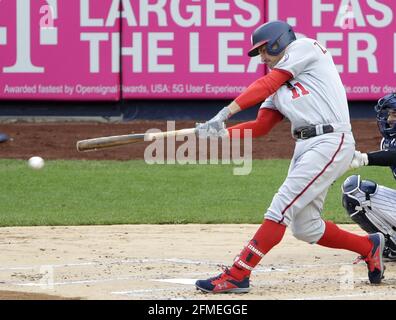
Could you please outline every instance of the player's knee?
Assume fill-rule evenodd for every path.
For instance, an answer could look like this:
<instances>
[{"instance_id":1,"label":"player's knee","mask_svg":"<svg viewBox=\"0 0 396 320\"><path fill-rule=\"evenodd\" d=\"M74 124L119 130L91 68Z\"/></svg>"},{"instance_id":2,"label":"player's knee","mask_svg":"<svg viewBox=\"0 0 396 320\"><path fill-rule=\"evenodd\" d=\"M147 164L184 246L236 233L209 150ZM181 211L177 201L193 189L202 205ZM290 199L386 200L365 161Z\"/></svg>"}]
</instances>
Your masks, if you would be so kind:
<instances>
[{"instance_id":1,"label":"player's knee","mask_svg":"<svg viewBox=\"0 0 396 320\"><path fill-rule=\"evenodd\" d=\"M310 244L313 244L317 242L319 237L320 240L320 237L316 234L300 232L294 232L293 235L296 239L306 242Z\"/></svg>"},{"instance_id":2,"label":"player's knee","mask_svg":"<svg viewBox=\"0 0 396 320\"><path fill-rule=\"evenodd\" d=\"M293 221L291 225L291 230L295 238L302 241L312 244L316 243L323 235L325 228L325 224L319 214L315 217L312 216L304 218L303 216L297 216Z\"/></svg>"},{"instance_id":3,"label":"player's knee","mask_svg":"<svg viewBox=\"0 0 396 320\"><path fill-rule=\"evenodd\" d=\"M324 227L316 223L313 224L309 225L307 225L302 228L291 228L292 230L293 235L296 239L312 244L316 243L323 235L324 231Z\"/></svg>"},{"instance_id":4,"label":"player's knee","mask_svg":"<svg viewBox=\"0 0 396 320\"><path fill-rule=\"evenodd\" d=\"M293 236L297 239L302 241L307 242L309 243L310 241L310 237L311 239L310 235L302 232L293 232Z\"/></svg>"}]
</instances>

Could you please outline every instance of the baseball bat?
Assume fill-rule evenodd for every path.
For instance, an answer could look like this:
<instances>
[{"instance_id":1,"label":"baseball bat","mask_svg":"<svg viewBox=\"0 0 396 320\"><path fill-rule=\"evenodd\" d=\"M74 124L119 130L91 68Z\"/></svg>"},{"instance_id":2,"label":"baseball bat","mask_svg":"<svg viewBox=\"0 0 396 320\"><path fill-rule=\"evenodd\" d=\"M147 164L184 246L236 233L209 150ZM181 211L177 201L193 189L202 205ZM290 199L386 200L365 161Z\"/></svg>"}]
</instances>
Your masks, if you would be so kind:
<instances>
[{"instance_id":1,"label":"baseball bat","mask_svg":"<svg viewBox=\"0 0 396 320\"><path fill-rule=\"evenodd\" d=\"M196 129L194 128L184 129L178 130L161 132L147 133L132 134L111 136L101 137L83 140L77 141L76 147L79 152L93 151L108 148L130 144L145 141L151 141L154 139L158 139L178 136L187 135L195 133Z\"/></svg>"}]
</instances>

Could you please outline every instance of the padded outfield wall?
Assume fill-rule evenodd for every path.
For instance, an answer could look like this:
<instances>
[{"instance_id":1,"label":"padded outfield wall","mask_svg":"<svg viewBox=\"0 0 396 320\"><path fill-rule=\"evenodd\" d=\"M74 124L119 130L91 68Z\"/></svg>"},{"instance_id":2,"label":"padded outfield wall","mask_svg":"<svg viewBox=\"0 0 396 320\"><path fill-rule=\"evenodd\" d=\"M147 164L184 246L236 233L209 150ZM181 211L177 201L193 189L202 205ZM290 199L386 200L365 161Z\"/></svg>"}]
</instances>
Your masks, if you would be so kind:
<instances>
[{"instance_id":1,"label":"padded outfield wall","mask_svg":"<svg viewBox=\"0 0 396 320\"><path fill-rule=\"evenodd\" d=\"M185 108L189 108L188 100L197 101L204 107L216 105L216 99L221 104L235 97L254 80L268 72L256 57L251 59L246 56L252 31L263 22L278 19L285 20L294 27L300 37L306 36L315 38L331 52L345 86L350 101L374 101L383 95L396 90L396 25L395 21L396 3L392 0L357 0L353 1L313 0L288 1L284 0L105 0L1 0L0 5L0 99L9 101L1 104L10 108L26 105L20 101L48 101L46 105L51 106L50 101L64 101L65 108L76 104L71 102L95 101L110 102L112 107L133 106L136 101L142 108L153 106L167 107L166 103L181 99ZM94 103L85 106L96 108Z\"/></svg>"}]
</instances>

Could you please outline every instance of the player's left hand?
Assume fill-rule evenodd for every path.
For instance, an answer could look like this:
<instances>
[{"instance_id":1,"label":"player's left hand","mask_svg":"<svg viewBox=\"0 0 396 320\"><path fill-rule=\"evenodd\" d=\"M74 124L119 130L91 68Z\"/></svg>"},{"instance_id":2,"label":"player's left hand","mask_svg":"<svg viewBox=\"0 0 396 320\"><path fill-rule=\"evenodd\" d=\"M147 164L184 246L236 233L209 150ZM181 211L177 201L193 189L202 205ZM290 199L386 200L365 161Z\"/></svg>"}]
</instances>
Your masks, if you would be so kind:
<instances>
[{"instance_id":1,"label":"player's left hand","mask_svg":"<svg viewBox=\"0 0 396 320\"><path fill-rule=\"evenodd\" d=\"M355 151L354 156L349 168L352 169L356 169L360 167L368 165L368 157L367 153L363 153L359 151Z\"/></svg>"}]
</instances>

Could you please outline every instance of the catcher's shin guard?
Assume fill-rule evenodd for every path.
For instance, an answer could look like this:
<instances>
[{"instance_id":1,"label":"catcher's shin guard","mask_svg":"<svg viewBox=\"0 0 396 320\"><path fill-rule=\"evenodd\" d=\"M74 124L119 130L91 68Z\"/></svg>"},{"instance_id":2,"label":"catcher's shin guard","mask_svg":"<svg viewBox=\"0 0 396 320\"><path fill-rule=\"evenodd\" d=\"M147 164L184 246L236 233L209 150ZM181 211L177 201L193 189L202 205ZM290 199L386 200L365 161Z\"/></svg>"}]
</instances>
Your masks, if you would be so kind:
<instances>
[{"instance_id":1,"label":"catcher's shin guard","mask_svg":"<svg viewBox=\"0 0 396 320\"><path fill-rule=\"evenodd\" d=\"M351 219L361 227L365 231L370 234L381 232L385 237L385 242L384 257L392 260L396 260L396 227L389 222L385 213L380 211L377 207L372 207L372 198L380 187L375 182L368 180L361 180L359 175L355 175L347 178L342 187L343 194L342 199L342 203Z\"/></svg>"},{"instance_id":2,"label":"catcher's shin guard","mask_svg":"<svg viewBox=\"0 0 396 320\"><path fill-rule=\"evenodd\" d=\"M360 175L354 175L347 178L344 182L342 186L342 190L343 194L342 199L342 204L353 221L359 225L362 229L368 233L374 233L383 231L372 221L368 218L367 214L367 209L370 209L370 198L376 191L378 187L376 183L368 180L361 181ZM362 201L362 196L366 200Z\"/></svg>"},{"instance_id":3,"label":"catcher's shin guard","mask_svg":"<svg viewBox=\"0 0 396 320\"><path fill-rule=\"evenodd\" d=\"M380 232L379 228L373 223L367 217L365 209L362 207L359 201L347 194L343 194L342 198L342 202L343 206L346 210L351 219L357 224L365 231L368 233L373 233Z\"/></svg>"}]
</instances>

